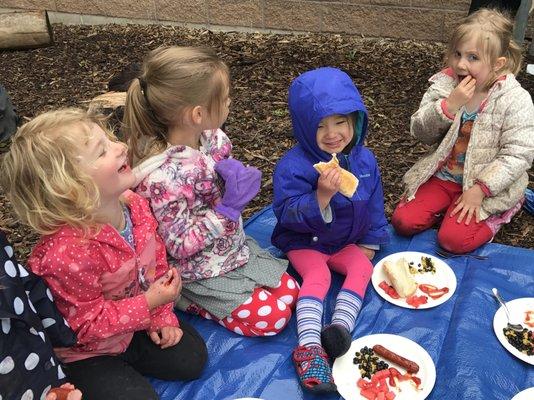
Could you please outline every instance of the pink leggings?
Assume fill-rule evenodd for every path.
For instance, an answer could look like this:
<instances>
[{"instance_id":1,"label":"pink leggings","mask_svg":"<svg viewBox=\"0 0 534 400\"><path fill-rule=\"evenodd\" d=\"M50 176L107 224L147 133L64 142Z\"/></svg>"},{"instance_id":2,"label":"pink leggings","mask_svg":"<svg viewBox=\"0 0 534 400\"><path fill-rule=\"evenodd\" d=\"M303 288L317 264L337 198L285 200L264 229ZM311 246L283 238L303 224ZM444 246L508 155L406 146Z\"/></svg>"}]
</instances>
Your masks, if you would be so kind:
<instances>
[{"instance_id":1,"label":"pink leggings","mask_svg":"<svg viewBox=\"0 0 534 400\"><path fill-rule=\"evenodd\" d=\"M341 274L346 276L342 289L347 289L356 293L363 299L369 281L372 273L373 267L370 261L356 244L350 244L334 254L328 255L316 250L308 249L302 249L289 251L287 255L295 270L299 273L303 280L299 294L299 298L307 296L324 300L331 283L331 276L330 269Z\"/></svg>"}]
</instances>

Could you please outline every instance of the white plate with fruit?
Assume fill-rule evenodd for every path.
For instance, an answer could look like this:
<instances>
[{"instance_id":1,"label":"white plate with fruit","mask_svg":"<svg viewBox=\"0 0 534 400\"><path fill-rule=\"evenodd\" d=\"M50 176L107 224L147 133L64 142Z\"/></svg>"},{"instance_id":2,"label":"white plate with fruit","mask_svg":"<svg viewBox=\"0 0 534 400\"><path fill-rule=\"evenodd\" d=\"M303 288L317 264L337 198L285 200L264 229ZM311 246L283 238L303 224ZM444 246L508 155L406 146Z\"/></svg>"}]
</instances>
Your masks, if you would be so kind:
<instances>
[{"instance_id":1,"label":"white plate with fruit","mask_svg":"<svg viewBox=\"0 0 534 400\"><path fill-rule=\"evenodd\" d=\"M440 259L431 255L421 252L407 251L392 254L382 259L376 264L371 278L373 286L380 296L389 302L401 307L415 309L425 309L437 306L447 301L455 292L457 285L456 277L450 266Z\"/></svg>"},{"instance_id":2,"label":"white plate with fruit","mask_svg":"<svg viewBox=\"0 0 534 400\"><path fill-rule=\"evenodd\" d=\"M507 327L507 319L504 308L501 306L494 315L493 324L494 331L499 341L503 346L507 350L513 355L529 364L534 365L534 298L519 298L506 302L511 318L514 323L519 323L523 328L523 332L517 332Z\"/></svg>"},{"instance_id":3,"label":"white plate with fruit","mask_svg":"<svg viewBox=\"0 0 534 400\"><path fill-rule=\"evenodd\" d=\"M417 343L403 336L388 334L374 334L359 338L353 341L348 352L335 360L333 367L333 375L338 391L345 400L360 400L382 398L386 400L423 400L432 392L436 379L436 371L434 363L427 351Z\"/></svg>"}]
</instances>

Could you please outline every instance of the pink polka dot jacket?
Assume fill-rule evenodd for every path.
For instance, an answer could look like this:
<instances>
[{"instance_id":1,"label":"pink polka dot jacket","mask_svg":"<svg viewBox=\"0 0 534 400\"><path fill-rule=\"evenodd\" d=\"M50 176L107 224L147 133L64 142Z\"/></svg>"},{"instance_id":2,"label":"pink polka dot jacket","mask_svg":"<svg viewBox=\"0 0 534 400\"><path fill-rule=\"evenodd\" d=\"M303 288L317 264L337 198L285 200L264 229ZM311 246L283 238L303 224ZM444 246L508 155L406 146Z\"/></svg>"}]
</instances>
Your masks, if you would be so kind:
<instances>
[{"instance_id":1,"label":"pink polka dot jacket","mask_svg":"<svg viewBox=\"0 0 534 400\"><path fill-rule=\"evenodd\" d=\"M141 330L154 331L166 326L179 326L171 303L161 306L150 311L143 290L168 270L165 248L157 232L157 226L146 200L128 190L125 195L132 219L135 250L128 244L115 228L106 223L98 233L85 235L82 231L66 225L56 233L42 237L31 254L28 263L33 272L45 280L56 300L56 305L77 335L78 341L74 347L54 349L62 361L70 362L94 356L120 354L126 350L135 331Z\"/></svg>"}]
</instances>

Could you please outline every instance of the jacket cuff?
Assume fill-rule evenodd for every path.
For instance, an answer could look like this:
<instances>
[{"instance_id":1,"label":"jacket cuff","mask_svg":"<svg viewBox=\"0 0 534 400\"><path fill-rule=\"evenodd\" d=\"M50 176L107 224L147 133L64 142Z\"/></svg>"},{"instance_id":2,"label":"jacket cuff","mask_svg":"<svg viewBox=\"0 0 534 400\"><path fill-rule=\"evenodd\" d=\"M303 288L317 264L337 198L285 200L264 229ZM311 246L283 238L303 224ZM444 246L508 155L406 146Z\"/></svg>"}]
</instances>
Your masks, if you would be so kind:
<instances>
[{"instance_id":1,"label":"jacket cuff","mask_svg":"<svg viewBox=\"0 0 534 400\"><path fill-rule=\"evenodd\" d=\"M169 303L156 308L152 316L150 327L148 328L148 332L152 332L157 331L164 327L171 326L175 327L179 327L178 317L173 313L173 303Z\"/></svg>"},{"instance_id":2,"label":"jacket cuff","mask_svg":"<svg viewBox=\"0 0 534 400\"><path fill-rule=\"evenodd\" d=\"M316 190L311 196L311 201L307 205L307 209L303 212L306 216L306 220L308 225L315 231L319 232L323 231L328 228L334 219L333 213L331 213L332 221L328 222L325 219L325 215L323 214L323 210L321 210L319 203L317 199L317 195ZM328 205L327 209L331 207Z\"/></svg>"},{"instance_id":3,"label":"jacket cuff","mask_svg":"<svg viewBox=\"0 0 534 400\"><path fill-rule=\"evenodd\" d=\"M215 209L218 213L235 222L238 222L241 214L239 211L231 207L226 206L222 204L222 201L215 206Z\"/></svg>"},{"instance_id":4,"label":"jacket cuff","mask_svg":"<svg viewBox=\"0 0 534 400\"><path fill-rule=\"evenodd\" d=\"M379 230L370 231L362 238L358 244L365 243L364 247L367 247L371 245L383 245L389 243L390 239L390 235L387 229L388 228L378 229Z\"/></svg>"},{"instance_id":5,"label":"jacket cuff","mask_svg":"<svg viewBox=\"0 0 534 400\"><path fill-rule=\"evenodd\" d=\"M225 228L223 224L227 217L223 215L216 212L217 211L208 210L206 213L205 225L209 230L211 234L215 237L219 237L221 235L225 232Z\"/></svg>"},{"instance_id":6,"label":"jacket cuff","mask_svg":"<svg viewBox=\"0 0 534 400\"><path fill-rule=\"evenodd\" d=\"M325 223L331 223L333 220L333 214L330 205L329 205L323 210L321 210L321 214Z\"/></svg>"},{"instance_id":7,"label":"jacket cuff","mask_svg":"<svg viewBox=\"0 0 534 400\"><path fill-rule=\"evenodd\" d=\"M364 247L368 249L376 251L380 250L380 245L376 244L364 244L358 243L359 246Z\"/></svg>"},{"instance_id":8,"label":"jacket cuff","mask_svg":"<svg viewBox=\"0 0 534 400\"><path fill-rule=\"evenodd\" d=\"M441 109L444 115L448 118L452 120L454 120L455 116L455 114L450 113L450 112L447 106L446 99L443 99L441 102Z\"/></svg>"},{"instance_id":9,"label":"jacket cuff","mask_svg":"<svg viewBox=\"0 0 534 400\"><path fill-rule=\"evenodd\" d=\"M478 180L476 180L475 183L476 184L480 187L486 197L490 197L493 196L492 192L486 184Z\"/></svg>"}]
</instances>

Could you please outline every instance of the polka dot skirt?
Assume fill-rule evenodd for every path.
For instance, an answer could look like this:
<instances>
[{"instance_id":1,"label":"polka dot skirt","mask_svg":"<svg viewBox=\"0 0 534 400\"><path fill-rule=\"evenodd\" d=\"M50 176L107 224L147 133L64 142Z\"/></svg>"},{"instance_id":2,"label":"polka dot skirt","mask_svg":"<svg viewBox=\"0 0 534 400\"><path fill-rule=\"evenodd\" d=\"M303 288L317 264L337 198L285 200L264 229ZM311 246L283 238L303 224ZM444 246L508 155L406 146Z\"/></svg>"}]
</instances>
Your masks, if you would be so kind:
<instances>
[{"instance_id":1,"label":"polka dot skirt","mask_svg":"<svg viewBox=\"0 0 534 400\"><path fill-rule=\"evenodd\" d=\"M256 288L251 296L241 305L232 312L230 316L219 320L206 311L197 308L198 313L206 319L212 319L228 329L240 335L249 336L272 336L277 334L286 326L290 319L292 314L292 310L296 302L299 289L298 283L288 274L284 272L280 281L276 287Z\"/></svg>"}]
</instances>

